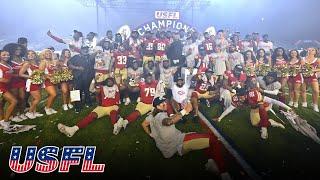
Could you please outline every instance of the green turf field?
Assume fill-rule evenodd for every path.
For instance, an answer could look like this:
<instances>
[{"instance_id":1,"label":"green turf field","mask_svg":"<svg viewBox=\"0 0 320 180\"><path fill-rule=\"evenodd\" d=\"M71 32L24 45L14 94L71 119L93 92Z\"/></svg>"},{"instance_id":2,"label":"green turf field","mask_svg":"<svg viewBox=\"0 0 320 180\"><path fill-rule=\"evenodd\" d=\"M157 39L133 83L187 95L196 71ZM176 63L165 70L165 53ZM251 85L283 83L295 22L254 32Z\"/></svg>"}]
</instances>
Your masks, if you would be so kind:
<instances>
[{"instance_id":1,"label":"green turf field","mask_svg":"<svg viewBox=\"0 0 320 180\"><path fill-rule=\"evenodd\" d=\"M204 165L208 161L203 151L194 151L182 157L176 155L170 159L164 159L152 140L143 130L141 126L142 118L135 122L128 125L126 131L122 131L116 136L112 134L113 127L108 117L101 118L91 124L85 129L80 131L71 138L69 138L59 132L57 128L57 123L63 123L67 125L73 125L80 119L89 113L93 108L84 109L80 114L75 114L73 110L65 112L60 108L59 101L55 104L55 109L60 110L57 114L50 116L46 116L33 120L27 120L19 124L33 124L37 125L36 130L11 135L0 133L0 158L1 162L0 175L4 174L4 177L9 177L10 173L8 165L8 161L10 150L12 145L20 145L24 147L23 154L27 145L36 145L40 147L47 145L55 145L61 147L64 145L92 145L97 146L97 150L96 154L95 163L105 163L106 167L104 175L111 177L126 176L132 175L133 177L148 178L161 177L165 178L172 177L188 177L188 179L198 177L205 179L212 179L212 175L205 170ZM204 132L199 123L189 121L177 124L178 128L185 132ZM134 110L135 104L128 106L121 106L121 114L123 117ZM80 168L71 168L72 174L80 174ZM31 173L26 175L37 176L44 176L39 174ZM15 174L16 177L24 176ZM56 174L47 177L55 177ZM68 177L59 175L58 177Z\"/></svg>"},{"instance_id":2,"label":"green turf field","mask_svg":"<svg viewBox=\"0 0 320 180\"><path fill-rule=\"evenodd\" d=\"M286 123L285 130L278 128L268 128L269 139L265 140L261 140L258 128L252 127L249 117L249 110L241 110L236 110L226 117L220 122L212 122L212 123L245 159L262 178L271 179L282 177L286 177L286 179L313 179L318 176L320 156L320 145L296 131L295 131L282 115L278 114ZM314 127L320 132L320 114L315 112L310 108L295 109L298 114L306 120ZM217 104L210 108L202 105L202 111L208 119L216 116L222 112L222 107ZM270 114L273 119L280 122L277 118Z\"/></svg>"}]
</instances>

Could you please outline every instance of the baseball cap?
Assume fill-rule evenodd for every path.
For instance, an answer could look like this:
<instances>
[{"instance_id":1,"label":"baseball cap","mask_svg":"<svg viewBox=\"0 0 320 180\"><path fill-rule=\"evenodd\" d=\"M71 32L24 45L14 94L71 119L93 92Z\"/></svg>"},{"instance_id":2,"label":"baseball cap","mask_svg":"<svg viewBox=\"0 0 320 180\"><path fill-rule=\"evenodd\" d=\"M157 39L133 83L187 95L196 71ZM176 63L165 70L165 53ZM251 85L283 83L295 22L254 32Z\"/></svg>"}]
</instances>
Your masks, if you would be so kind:
<instances>
[{"instance_id":1,"label":"baseball cap","mask_svg":"<svg viewBox=\"0 0 320 180\"><path fill-rule=\"evenodd\" d=\"M154 99L153 102L153 107L156 107L165 101L166 101L166 98L164 97L158 97Z\"/></svg>"}]
</instances>

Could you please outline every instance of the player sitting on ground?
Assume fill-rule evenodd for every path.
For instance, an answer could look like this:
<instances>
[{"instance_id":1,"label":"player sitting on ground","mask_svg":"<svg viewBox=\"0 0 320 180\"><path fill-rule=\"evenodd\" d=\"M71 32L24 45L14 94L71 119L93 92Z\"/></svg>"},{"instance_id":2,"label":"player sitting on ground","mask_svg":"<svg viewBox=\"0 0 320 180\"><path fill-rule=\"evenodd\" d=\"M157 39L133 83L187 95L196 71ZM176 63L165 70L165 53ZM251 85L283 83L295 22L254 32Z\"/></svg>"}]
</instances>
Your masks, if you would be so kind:
<instances>
[{"instance_id":1,"label":"player sitting on ground","mask_svg":"<svg viewBox=\"0 0 320 180\"><path fill-rule=\"evenodd\" d=\"M71 137L80 129L87 127L90 123L99 118L109 115L112 123L114 126L113 134L117 135L123 126L123 120L119 115L119 106L118 106L120 98L119 87L115 83L113 78L110 77L106 79L106 85L102 85L100 86L101 100L101 105L97 107L88 115L74 126L70 127L60 123L58 125L58 130L69 137Z\"/></svg>"}]
</instances>

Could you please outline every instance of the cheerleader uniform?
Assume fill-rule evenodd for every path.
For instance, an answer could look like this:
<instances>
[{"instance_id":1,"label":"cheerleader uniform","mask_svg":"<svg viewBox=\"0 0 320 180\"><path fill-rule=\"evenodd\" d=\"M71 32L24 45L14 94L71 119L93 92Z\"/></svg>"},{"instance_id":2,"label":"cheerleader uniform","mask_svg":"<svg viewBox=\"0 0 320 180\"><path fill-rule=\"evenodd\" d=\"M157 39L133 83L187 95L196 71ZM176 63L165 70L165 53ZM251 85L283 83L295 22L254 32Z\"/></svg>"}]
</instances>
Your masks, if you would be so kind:
<instances>
[{"instance_id":1,"label":"cheerleader uniform","mask_svg":"<svg viewBox=\"0 0 320 180\"><path fill-rule=\"evenodd\" d=\"M13 72L16 76L12 77L10 83L10 89L16 89L25 88L26 80L24 78L17 76L19 75L19 72L23 64L24 63L19 63L12 61L12 66Z\"/></svg>"},{"instance_id":2,"label":"cheerleader uniform","mask_svg":"<svg viewBox=\"0 0 320 180\"><path fill-rule=\"evenodd\" d=\"M5 65L1 63L0 64L0 78L4 78L10 80L11 80L11 79L12 73L11 75L12 67L9 65ZM0 94L3 94L7 92L7 90L8 92L10 87L9 83L0 82Z\"/></svg>"},{"instance_id":3,"label":"cheerleader uniform","mask_svg":"<svg viewBox=\"0 0 320 180\"><path fill-rule=\"evenodd\" d=\"M26 82L26 91L29 92L36 91L41 89L41 84L33 84L31 80L32 79L28 79ZM28 75L30 76L32 75L34 71L39 69L39 66L31 64L29 68L27 70Z\"/></svg>"},{"instance_id":4,"label":"cheerleader uniform","mask_svg":"<svg viewBox=\"0 0 320 180\"><path fill-rule=\"evenodd\" d=\"M290 83L301 83L303 82L303 78L301 73L298 73L294 76L290 75L288 81ZM297 68L297 69L301 67L301 65L300 61L298 61L294 63L289 62L288 65L289 67L293 68Z\"/></svg>"},{"instance_id":5,"label":"cheerleader uniform","mask_svg":"<svg viewBox=\"0 0 320 180\"><path fill-rule=\"evenodd\" d=\"M55 73L54 72L54 65L51 64L45 68L45 74L48 75ZM45 79L44 86L45 88L50 86L54 86L54 84L49 80L51 79Z\"/></svg>"},{"instance_id":6,"label":"cheerleader uniform","mask_svg":"<svg viewBox=\"0 0 320 180\"><path fill-rule=\"evenodd\" d=\"M253 73L251 72L248 74L247 72L247 78L251 80L251 79L255 79L256 78L256 74L255 71L256 66L253 61L249 61L248 63L247 61L245 66L248 68L253 69Z\"/></svg>"},{"instance_id":7,"label":"cheerleader uniform","mask_svg":"<svg viewBox=\"0 0 320 180\"><path fill-rule=\"evenodd\" d=\"M286 61L284 60L286 59L281 58L283 59L276 59L275 66L278 67L286 67L288 65ZM283 93L279 93L278 95L279 101L283 102L284 104L285 102L285 94ZM281 83L284 79L287 79L287 77L280 77L279 79Z\"/></svg>"},{"instance_id":8,"label":"cheerleader uniform","mask_svg":"<svg viewBox=\"0 0 320 180\"><path fill-rule=\"evenodd\" d=\"M303 80L304 80L306 84L311 84L313 82L317 82L318 80L317 73L314 73L310 76L303 76ZM318 58L316 58L310 63L304 62L307 64L309 64L313 67L311 68L315 68L315 69L319 67Z\"/></svg>"}]
</instances>

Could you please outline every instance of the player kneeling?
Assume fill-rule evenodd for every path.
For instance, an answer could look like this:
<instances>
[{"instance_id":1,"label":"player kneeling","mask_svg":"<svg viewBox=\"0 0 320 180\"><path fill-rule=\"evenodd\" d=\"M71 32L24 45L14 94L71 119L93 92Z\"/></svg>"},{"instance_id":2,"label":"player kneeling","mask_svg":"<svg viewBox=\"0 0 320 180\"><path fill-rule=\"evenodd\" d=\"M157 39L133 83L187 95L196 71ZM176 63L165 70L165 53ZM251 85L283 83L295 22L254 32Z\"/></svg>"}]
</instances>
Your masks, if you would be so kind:
<instances>
[{"instance_id":1,"label":"player kneeling","mask_svg":"<svg viewBox=\"0 0 320 180\"><path fill-rule=\"evenodd\" d=\"M71 137L80 129L87 127L90 123L99 118L109 115L112 123L114 125L114 129L113 132L116 136L118 134L123 126L123 120L119 115L119 106L118 106L120 98L119 87L115 83L113 78L110 77L106 79L106 85L101 85L99 89L100 89L101 96L101 105L95 108L92 112L79 122L75 126L69 127L63 124L59 123L58 126L59 131L69 137Z\"/></svg>"}]
</instances>

